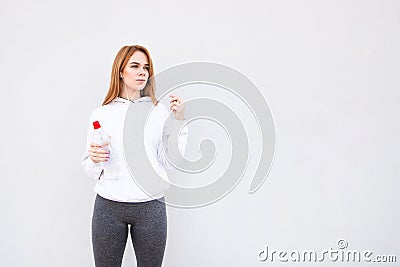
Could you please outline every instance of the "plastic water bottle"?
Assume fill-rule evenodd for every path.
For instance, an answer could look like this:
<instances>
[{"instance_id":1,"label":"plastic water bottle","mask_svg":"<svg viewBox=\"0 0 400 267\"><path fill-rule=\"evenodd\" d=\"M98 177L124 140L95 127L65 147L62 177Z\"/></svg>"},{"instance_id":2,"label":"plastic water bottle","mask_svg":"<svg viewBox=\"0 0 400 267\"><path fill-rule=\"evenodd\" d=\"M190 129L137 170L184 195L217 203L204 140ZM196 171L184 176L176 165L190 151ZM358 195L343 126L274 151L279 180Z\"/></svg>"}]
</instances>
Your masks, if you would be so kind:
<instances>
[{"instance_id":1,"label":"plastic water bottle","mask_svg":"<svg viewBox=\"0 0 400 267\"><path fill-rule=\"evenodd\" d=\"M112 179L116 179L116 167L113 159L112 150L110 139L109 135L103 131L103 129L100 124L99 121L94 121L93 124L94 130L92 140L92 142L100 146L101 146L106 143L110 143L106 146L101 148L109 151L109 154L110 158L105 162L101 162L102 166L104 169L105 173L104 178Z\"/></svg>"}]
</instances>

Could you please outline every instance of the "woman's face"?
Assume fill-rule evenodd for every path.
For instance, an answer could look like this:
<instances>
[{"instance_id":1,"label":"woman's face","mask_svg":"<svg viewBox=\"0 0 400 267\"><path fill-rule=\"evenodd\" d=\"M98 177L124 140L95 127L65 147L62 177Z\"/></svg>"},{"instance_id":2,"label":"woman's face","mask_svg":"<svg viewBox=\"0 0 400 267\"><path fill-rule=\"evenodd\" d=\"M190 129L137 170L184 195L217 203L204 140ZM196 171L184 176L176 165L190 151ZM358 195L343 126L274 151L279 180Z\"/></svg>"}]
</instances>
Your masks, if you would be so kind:
<instances>
[{"instance_id":1,"label":"woman's face","mask_svg":"<svg viewBox=\"0 0 400 267\"><path fill-rule=\"evenodd\" d=\"M147 82L149 75L149 67L148 60L146 54L140 51L136 51L130 58L127 64L123 70L122 73L123 80L125 84L128 89L137 90L142 90L145 86Z\"/></svg>"}]
</instances>

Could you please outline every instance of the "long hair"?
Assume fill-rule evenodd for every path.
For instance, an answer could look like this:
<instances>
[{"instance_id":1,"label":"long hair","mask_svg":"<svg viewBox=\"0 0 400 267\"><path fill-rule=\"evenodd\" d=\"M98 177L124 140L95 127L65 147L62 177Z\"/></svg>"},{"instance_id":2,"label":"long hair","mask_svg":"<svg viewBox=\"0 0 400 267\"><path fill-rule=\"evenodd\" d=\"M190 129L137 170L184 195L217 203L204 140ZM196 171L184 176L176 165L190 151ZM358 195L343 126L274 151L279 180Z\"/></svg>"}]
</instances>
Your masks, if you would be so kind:
<instances>
[{"instance_id":1,"label":"long hair","mask_svg":"<svg viewBox=\"0 0 400 267\"><path fill-rule=\"evenodd\" d=\"M145 47L138 45L133 45L131 46L125 46L120 49L116 56L112 66L110 86L108 92L102 105L105 105L109 103L115 98L120 95L120 93L123 88L123 82L121 78L120 79L120 74L127 64L130 58L136 51L140 51L144 53L147 57L149 66L149 77L146 84L145 88L142 90L140 90L140 97L147 96L151 97L153 104L157 105L158 102L155 96L155 92L156 88L154 78L154 70L152 60L148 51Z\"/></svg>"}]
</instances>

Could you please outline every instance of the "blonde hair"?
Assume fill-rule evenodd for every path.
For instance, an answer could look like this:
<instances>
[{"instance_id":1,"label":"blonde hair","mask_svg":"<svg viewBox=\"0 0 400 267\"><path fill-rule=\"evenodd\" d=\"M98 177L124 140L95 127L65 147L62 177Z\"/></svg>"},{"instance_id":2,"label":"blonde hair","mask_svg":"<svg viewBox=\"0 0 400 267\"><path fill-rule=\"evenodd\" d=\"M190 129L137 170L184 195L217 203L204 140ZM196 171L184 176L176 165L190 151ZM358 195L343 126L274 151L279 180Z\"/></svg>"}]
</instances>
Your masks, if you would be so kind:
<instances>
[{"instance_id":1,"label":"blonde hair","mask_svg":"<svg viewBox=\"0 0 400 267\"><path fill-rule=\"evenodd\" d=\"M153 104L157 105L158 102L155 96L155 90L156 88L154 78L154 70L152 60L148 51L145 47L138 45L133 45L131 46L125 46L120 49L115 58L112 66L110 86L108 92L102 105L106 105L118 96L123 88L123 82L121 78L120 79L120 74L127 64L130 58L136 51L140 51L144 53L147 57L149 66L149 76L148 80L144 89L140 91L140 97L147 96L151 97Z\"/></svg>"}]
</instances>

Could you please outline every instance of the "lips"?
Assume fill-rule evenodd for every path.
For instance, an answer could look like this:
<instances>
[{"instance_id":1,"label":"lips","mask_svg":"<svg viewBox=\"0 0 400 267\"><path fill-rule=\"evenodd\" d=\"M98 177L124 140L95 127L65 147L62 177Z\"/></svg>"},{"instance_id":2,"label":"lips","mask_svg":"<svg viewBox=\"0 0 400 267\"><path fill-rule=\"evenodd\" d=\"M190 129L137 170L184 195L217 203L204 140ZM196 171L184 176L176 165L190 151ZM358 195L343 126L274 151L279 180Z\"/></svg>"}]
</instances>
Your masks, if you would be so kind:
<instances>
[{"instance_id":1,"label":"lips","mask_svg":"<svg viewBox=\"0 0 400 267\"><path fill-rule=\"evenodd\" d=\"M136 81L145 81L145 79L136 79Z\"/></svg>"}]
</instances>

